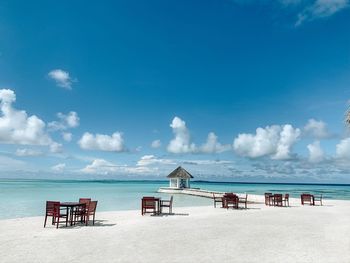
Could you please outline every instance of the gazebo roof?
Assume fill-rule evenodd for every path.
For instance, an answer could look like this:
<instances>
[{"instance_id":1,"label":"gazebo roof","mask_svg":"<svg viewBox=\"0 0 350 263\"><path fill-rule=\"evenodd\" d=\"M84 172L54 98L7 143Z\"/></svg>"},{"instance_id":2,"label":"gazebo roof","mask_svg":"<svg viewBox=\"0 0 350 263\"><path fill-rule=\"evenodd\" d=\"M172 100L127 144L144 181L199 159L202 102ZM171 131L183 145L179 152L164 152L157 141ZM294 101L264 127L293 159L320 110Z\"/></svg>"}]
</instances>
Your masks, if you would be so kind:
<instances>
[{"instance_id":1,"label":"gazebo roof","mask_svg":"<svg viewBox=\"0 0 350 263\"><path fill-rule=\"evenodd\" d=\"M166 177L169 178L177 178L186 179L193 178L193 176L183 168L180 166L177 168Z\"/></svg>"}]
</instances>

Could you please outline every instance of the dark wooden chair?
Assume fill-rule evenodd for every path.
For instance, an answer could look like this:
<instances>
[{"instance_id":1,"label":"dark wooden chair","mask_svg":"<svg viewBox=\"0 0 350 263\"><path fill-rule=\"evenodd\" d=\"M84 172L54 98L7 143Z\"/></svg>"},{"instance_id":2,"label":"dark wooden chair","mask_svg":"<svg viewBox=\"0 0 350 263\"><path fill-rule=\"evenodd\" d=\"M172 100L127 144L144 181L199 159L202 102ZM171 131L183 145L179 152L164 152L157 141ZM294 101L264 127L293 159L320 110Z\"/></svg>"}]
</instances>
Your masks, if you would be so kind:
<instances>
[{"instance_id":1,"label":"dark wooden chair","mask_svg":"<svg viewBox=\"0 0 350 263\"><path fill-rule=\"evenodd\" d=\"M273 197L273 205L276 206L283 206L283 198L282 194L274 194Z\"/></svg>"},{"instance_id":2,"label":"dark wooden chair","mask_svg":"<svg viewBox=\"0 0 350 263\"><path fill-rule=\"evenodd\" d=\"M216 193L213 193L214 208L216 208L216 203L221 203L221 207L223 207L223 201L222 196L218 196L214 194Z\"/></svg>"},{"instance_id":3,"label":"dark wooden chair","mask_svg":"<svg viewBox=\"0 0 350 263\"><path fill-rule=\"evenodd\" d=\"M301 194L301 204L303 205L309 203L310 205L314 205L315 204L314 201L314 197L313 195L304 193L305 194Z\"/></svg>"},{"instance_id":4,"label":"dark wooden chair","mask_svg":"<svg viewBox=\"0 0 350 263\"><path fill-rule=\"evenodd\" d=\"M264 194L265 198L265 205L269 206L270 204L271 206L271 199L272 193L266 193Z\"/></svg>"},{"instance_id":5,"label":"dark wooden chair","mask_svg":"<svg viewBox=\"0 0 350 263\"><path fill-rule=\"evenodd\" d=\"M284 206L288 206L289 208L289 194L285 194L283 200L282 200L284 204Z\"/></svg>"},{"instance_id":6,"label":"dark wooden chair","mask_svg":"<svg viewBox=\"0 0 350 263\"><path fill-rule=\"evenodd\" d=\"M160 209L161 211L159 212L163 213L163 208L168 208L169 214L172 214L172 208L173 200L173 196L171 196L170 200L161 200L160 203Z\"/></svg>"},{"instance_id":7,"label":"dark wooden chair","mask_svg":"<svg viewBox=\"0 0 350 263\"><path fill-rule=\"evenodd\" d=\"M156 201L154 197L143 197L141 203L141 211L142 215L146 214L147 213L151 213L155 214L157 210ZM151 210L151 212L147 212L150 210Z\"/></svg>"},{"instance_id":8,"label":"dark wooden chair","mask_svg":"<svg viewBox=\"0 0 350 263\"><path fill-rule=\"evenodd\" d=\"M85 216L88 210L90 202L91 202L91 198L79 198L79 203L83 205L78 207L73 211L74 215L74 223L78 222L83 223L85 222Z\"/></svg>"},{"instance_id":9,"label":"dark wooden chair","mask_svg":"<svg viewBox=\"0 0 350 263\"><path fill-rule=\"evenodd\" d=\"M66 227L68 224L68 215L65 213L61 213L60 204L60 202L56 201L47 201L46 204L45 220L44 224L44 228L46 227L47 217L52 217L52 225L53 225L57 224L56 228L58 228L59 224L61 223L60 220L61 218L65 218L66 219L65 221ZM63 221L62 223L64 223Z\"/></svg>"},{"instance_id":10,"label":"dark wooden chair","mask_svg":"<svg viewBox=\"0 0 350 263\"><path fill-rule=\"evenodd\" d=\"M247 193L245 196L246 197L239 197L239 203L245 204L244 205L245 209L247 209L248 195Z\"/></svg>"},{"instance_id":11,"label":"dark wooden chair","mask_svg":"<svg viewBox=\"0 0 350 263\"><path fill-rule=\"evenodd\" d=\"M228 193L223 196L223 203L225 208L229 209L231 206L234 209L238 209L239 200L238 196L232 193Z\"/></svg>"},{"instance_id":12,"label":"dark wooden chair","mask_svg":"<svg viewBox=\"0 0 350 263\"><path fill-rule=\"evenodd\" d=\"M86 225L88 225L90 216L94 217L93 218L93 226L95 222L95 215L98 201L91 201L88 206L86 210L86 213L84 214L84 218Z\"/></svg>"},{"instance_id":13,"label":"dark wooden chair","mask_svg":"<svg viewBox=\"0 0 350 263\"><path fill-rule=\"evenodd\" d=\"M314 196L314 204L316 204L316 202L319 202L321 206L323 205L322 202L322 198L323 198L322 194L318 196Z\"/></svg>"}]
</instances>

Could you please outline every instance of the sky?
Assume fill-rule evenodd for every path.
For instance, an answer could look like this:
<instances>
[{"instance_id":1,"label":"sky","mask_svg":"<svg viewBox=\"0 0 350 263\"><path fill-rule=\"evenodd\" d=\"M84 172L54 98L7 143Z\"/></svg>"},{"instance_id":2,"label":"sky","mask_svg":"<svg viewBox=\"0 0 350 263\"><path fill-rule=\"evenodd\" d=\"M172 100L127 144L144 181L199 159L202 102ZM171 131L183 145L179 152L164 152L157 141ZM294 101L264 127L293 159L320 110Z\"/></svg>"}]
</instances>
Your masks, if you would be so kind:
<instances>
[{"instance_id":1,"label":"sky","mask_svg":"<svg viewBox=\"0 0 350 263\"><path fill-rule=\"evenodd\" d=\"M198 180L251 182L350 183L350 133L344 122L344 115L349 105L350 93L350 0L209 0L145 1L136 0L87 2L83 1L11 1L0 1L0 178L105 179L162 179L180 164Z\"/></svg>"}]
</instances>

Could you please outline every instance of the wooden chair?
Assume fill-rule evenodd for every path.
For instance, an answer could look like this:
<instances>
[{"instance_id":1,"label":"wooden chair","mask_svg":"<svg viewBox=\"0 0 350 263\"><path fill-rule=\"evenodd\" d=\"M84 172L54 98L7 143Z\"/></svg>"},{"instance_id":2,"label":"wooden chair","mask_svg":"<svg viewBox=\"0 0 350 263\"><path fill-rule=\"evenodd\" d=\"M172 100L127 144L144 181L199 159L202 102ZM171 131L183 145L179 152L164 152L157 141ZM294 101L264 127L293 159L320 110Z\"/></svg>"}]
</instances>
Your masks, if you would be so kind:
<instances>
[{"instance_id":1,"label":"wooden chair","mask_svg":"<svg viewBox=\"0 0 350 263\"><path fill-rule=\"evenodd\" d=\"M316 205L316 202L319 202L321 206L323 205L322 202L322 194L318 196L314 196L314 202Z\"/></svg>"},{"instance_id":2,"label":"wooden chair","mask_svg":"<svg viewBox=\"0 0 350 263\"><path fill-rule=\"evenodd\" d=\"M265 205L269 206L270 204L271 206L271 199L272 193L266 193L264 194L265 198Z\"/></svg>"},{"instance_id":3,"label":"wooden chair","mask_svg":"<svg viewBox=\"0 0 350 263\"><path fill-rule=\"evenodd\" d=\"M66 219L65 221L66 227L68 224L68 215L64 213L61 213L60 204L60 202L56 201L47 201L46 204L45 220L44 224L44 228L46 227L47 217L51 216L52 218L52 224L53 226L56 222L57 224L56 228L58 228L58 227L60 223L60 218L64 218Z\"/></svg>"},{"instance_id":4,"label":"wooden chair","mask_svg":"<svg viewBox=\"0 0 350 263\"><path fill-rule=\"evenodd\" d=\"M246 210L247 208L247 202L248 194L246 194L245 197L239 197L239 203L245 204L244 205Z\"/></svg>"},{"instance_id":5,"label":"wooden chair","mask_svg":"<svg viewBox=\"0 0 350 263\"><path fill-rule=\"evenodd\" d=\"M171 196L170 200L161 200L160 203L160 209L161 211L159 212L163 213L163 208L168 208L169 210L169 214L172 214L172 208L173 200L173 196Z\"/></svg>"},{"instance_id":6,"label":"wooden chair","mask_svg":"<svg viewBox=\"0 0 350 263\"><path fill-rule=\"evenodd\" d=\"M214 208L216 208L216 203L221 203L221 207L223 207L223 201L222 196L216 196L214 192L213 194Z\"/></svg>"},{"instance_id":7,"label":"wooden chair","mask_svg":"<svg viewBox=\"0 0 350 263\"><path fill-rule=\"evenodd\" d=\"M90 202L91 202L91 198L79 198L79 203L83 205L78 207L73 211L74 217L74 223L78 222L82 223L86 221L84 221L84 216L85 216L88 210Z\"/></svg>"},{"instance_id":8,"label":"wooden chair","mask_svg":"<svg viewBox=\"0 0 350 263\"><path fill-rule=\"evenodd\" d=\"M146 214L148 211L146 210L150 210L153 212L149 212L150 214L151 213L155 214L157 210L155 198L153 197L143 197L141 203L141 210L142 215Z\"/></svg>"},{"instance_id":9,"label":"wooden chair","mask_svg":"<svg viewBox=\"0 0 350 263\"><path fill-rule=\"evenodd\" d=\"M284 205L289 207L289 194L285 194L285 195L282 201L283 201Z\"/></svg>"},{"instance_id":10,"label":"wooden chair","mask_svg":"<svg viewBox=\"0 0 350 263\"><path fill-rule=\"evenodd\" d=\"M273 197L274 197L273 200L273 205L276 206L283 206L283 198L282 194L274 194Z\"/></svg>"},{"instance_id":11,"label":"wooden chair","mask_svg":"<svg viewBox=\"0 0 350 263\"><path fill-rule=\"evenodd\" d=\"M87 226L89 222L89 217L92 216L93 218L93 226L95 222L95 215L97 204L98 201L90 201L86 213L84 215L84 219Z\"/></svg>"},{"instance_id":12,"label":"wooden chair","mask_svg":"<svg viewBox=\"0 0 350 263\"><path fill-rule=\"evenodd\" d=\"M304 193L305 194L301 194L301 204L303 205L307 203L311 204L309 205L314 205L314 197L313 195Z\"/></svg>"},{"instance_id":13,"label":"wooden chair","mask_svg":"<svg viewBox=\"0 0 350 263\"><path fill-rule=\"evenodd\" d=\"M230 208L228 207L232 207L234 209L238 209L239 200L238 196L232 193L227 193L229 194L225 194L223 198L224 207L228 209Z\"/></svg>"}]
</instances>

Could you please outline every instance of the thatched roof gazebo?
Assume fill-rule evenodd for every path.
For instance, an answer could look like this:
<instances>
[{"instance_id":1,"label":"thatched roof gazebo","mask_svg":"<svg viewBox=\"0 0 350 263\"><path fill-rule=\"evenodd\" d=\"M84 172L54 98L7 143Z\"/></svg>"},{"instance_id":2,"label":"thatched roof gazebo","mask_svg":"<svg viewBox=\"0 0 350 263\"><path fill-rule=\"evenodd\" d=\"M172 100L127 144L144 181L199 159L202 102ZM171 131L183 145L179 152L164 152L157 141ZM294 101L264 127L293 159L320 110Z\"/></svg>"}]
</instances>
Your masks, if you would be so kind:
<instances>
[{"instance_id":1,"label":"thatched roof gazebo","mask_svg":"<svg viewBox=\"0 0 350 263\"><path fill-rule=\"evenodd\" d=\"M177 168L166 177L169 178L169 187L172 188L190 188L190 179L194 177L190 174L190 173L180 166Z\"/></svg>"}]
</instances>

